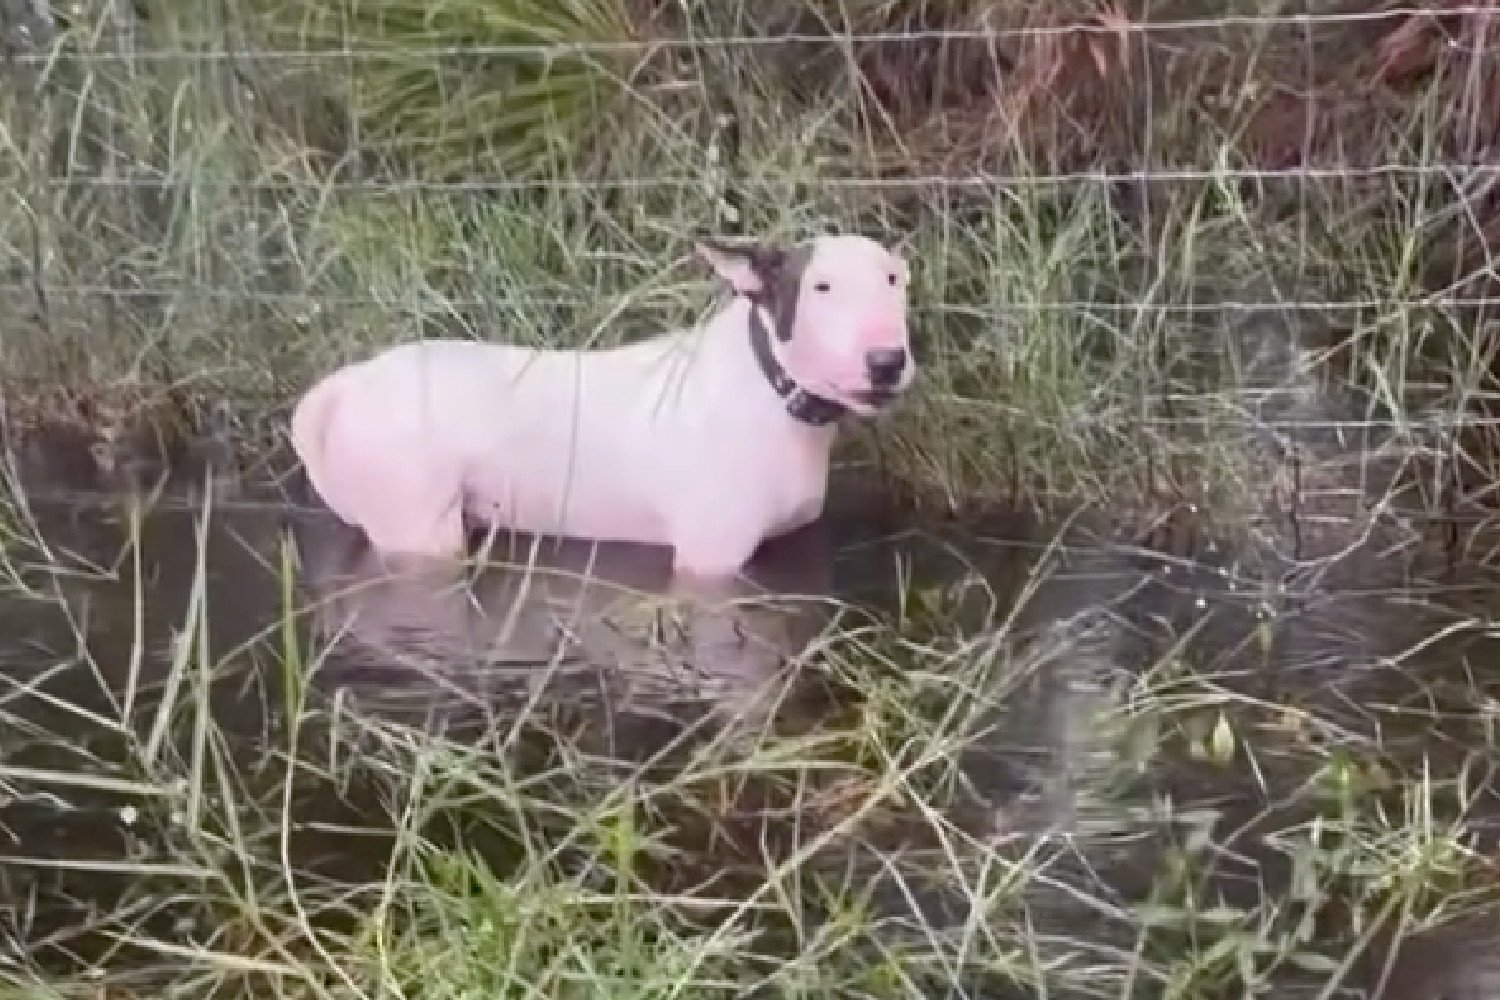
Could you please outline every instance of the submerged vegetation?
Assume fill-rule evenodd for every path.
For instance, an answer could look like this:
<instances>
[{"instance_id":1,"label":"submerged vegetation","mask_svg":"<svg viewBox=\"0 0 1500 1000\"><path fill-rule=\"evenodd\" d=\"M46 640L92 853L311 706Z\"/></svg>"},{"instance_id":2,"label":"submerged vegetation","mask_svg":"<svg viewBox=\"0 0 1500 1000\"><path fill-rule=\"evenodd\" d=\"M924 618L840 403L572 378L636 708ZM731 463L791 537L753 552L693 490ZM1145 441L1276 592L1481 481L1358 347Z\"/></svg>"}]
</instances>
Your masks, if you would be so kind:
<instances>
[{"instance_id":1,"label":"submerged vegetation","mask_svg":"<svg viewBox=\"0 0 1500 1000\"><path fill-rule=\"evenodd\" d=\"M1493 950L1494 857L1489 505L1500 461L1490 426L1495 387L1496 17L1479 5L1382 12L1373 5L1171 3L890 0L81 0L0 0L0 365L9 458L0 491L0 841L0 985L0 997L780 998L1337 996L1392 969L1391 998L1480 995L1473 965L1444 958L1449 927L1480 927L1470 957ZM712 287L686 250L705 228L793 240L834 225L908 237L920 387L892 419L853 432L844 453L887 497L943 512L1085 505L1110 511L1108 573L1070 563L1044 534L1003 560L1014 587L938 585L905 561L867 571L898 580L875 607L845 608L802 658L801 671L834 696L807 719L745 736L698 724L608 721L567 697L446 725L371 712L324 688L331 655L307 626L296 557L239 507L163 522L129 504L51 519L15 473L33 439L67 443L97 478L140 481L142 450L231 446L241 462L275 444L294 393L324 367L424 332L569 346L639 337L695 318ZM1049 603L1033 593L1060 577L1098 587Z\"/></svg>"}]
</instances>

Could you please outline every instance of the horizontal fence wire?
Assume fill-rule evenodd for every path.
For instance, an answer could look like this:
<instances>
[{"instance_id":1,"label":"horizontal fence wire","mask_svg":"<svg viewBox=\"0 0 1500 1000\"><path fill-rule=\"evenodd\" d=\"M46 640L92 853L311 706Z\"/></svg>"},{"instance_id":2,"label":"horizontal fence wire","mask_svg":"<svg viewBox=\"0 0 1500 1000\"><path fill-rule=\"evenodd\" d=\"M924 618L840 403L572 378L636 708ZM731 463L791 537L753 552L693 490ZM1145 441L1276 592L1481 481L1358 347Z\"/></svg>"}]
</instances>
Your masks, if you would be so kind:
<instances>
[{"instance_id":1,"label":"horizontal fence wire","mask_svg":"<svg viewBox=\"0 0 1500 1000\"><path fill-rule=\"evenodd\" d=\"M741 36L489 44L436 45L395 49L348 46L324 49L233 49L197 48L69 53L65 58L82 62L225 61L335 59L341 62L366 59L425 58L628 53L686 49L774 47L791 44L873 44L910 42L995 41L1066 36L1081 34L1121 37L1200 31L1222 28L1305 28L1398 21L1410 18L1492 17L1498 13L1493 5L1448 5L1438 9L1402 6L1370 11L1334 11L1315 13L1260 14L1231 13L1215 16L1142 21L1082 20L1060 24L1004 28L931 29L916 31L841 32L787 32ZM19 53L17 62L49 65L59 60L54 54Z\"/></svg>"},{"instance_id":2,"label":"horizontal fence wire","mask_svg":"<svg viewBox=\"0 0 1500 1000\"><path fill-rule=\"evenodd\" d=\"M423 302L445 309L518 308L597 308L603 305L636 304L643 308L661 305L662 294L648 291L569 297L539 296L450 297L433 290L428 294L419 288L404 293L356 295L310 291L265 291L247 288L162 284L138 287L48 281L40 287L45 294L149 300L191 297L221 301L242 301L268 305L307 306L342 308L410 306ZM1251 300L1215 299L1197 302L1076 300L998 301L979 304L923 300L910 303L911 312L974 317L1044 313L1102 312L1179 315L1215 315L1220 313L1351 312L1425 310L1474 310L1500 307L1500 296L1436 296L1316 300ZM34 296L38 284L27 282L0 282L0 295Z\"/></svg>"},{"instance_id":3,"label":"horizontal fence wire","mask_svg":"<svg viewBox=\"0 0 1500 1000\"><path fill-rule=\"evenodd\" d=\"M1079 171L1032 175L1012 173L927 174L912 176L820 176L814 181L793 177L752 177L741 180L747 187L804 189L811 184L821 189L870 191L887 190L1021 188L1065 187L1084 184L1122 185L1200 182L1370 180L1385 178L1440 178L1462 181L1500 176L1500 162L1454 162L1425 164L1395 162L1360 166L1305 166L1281 168L1170 168L1124 171ZM214 190L275 193L303 187L322 193L362 192L381 195L430 194L490 194L527 191L627 192L704 189L703 176L679 177L446 181L394 178L311 181L301 185L278 181L215 181ZM139 176L104 176L82 175L41 180L38 185L49 190L73 188L171 190L186 185L186 178L143 173Z\"/></svg>"}]
</instances>

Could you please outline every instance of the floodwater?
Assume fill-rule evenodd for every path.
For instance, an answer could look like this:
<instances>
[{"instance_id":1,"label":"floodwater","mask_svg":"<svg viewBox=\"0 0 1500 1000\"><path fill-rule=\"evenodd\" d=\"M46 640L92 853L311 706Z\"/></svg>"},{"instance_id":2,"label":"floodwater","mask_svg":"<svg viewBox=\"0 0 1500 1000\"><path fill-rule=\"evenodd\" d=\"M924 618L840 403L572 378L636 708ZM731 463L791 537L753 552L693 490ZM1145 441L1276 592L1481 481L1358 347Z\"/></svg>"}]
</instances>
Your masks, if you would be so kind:
<instances>
[{"instance_id":1,"label":"floodwater","mask_svg":"<svg viewBox=\"0 0 1500 1000\"><path fill-rule=\"evenodd\" d=\"M1370 768L1362 794L1393 794L1377 776L1426 774L1439 790L1463 779L1464 796L1434 794L1434 810L1463 815L1475 856L1493 854L1496 812L1491 789L1495 582L1474 534L1460 559L1451 533L1392 510L1355 529L1312 525L1293 547L1272 527L1255 543L1194 528L1149 546L1102 529L1099 517L1004 511L959 525L905 523L837 485L825 522L768 545L748 570L759 596L719 615L664 603L666 554L631 546L494 537L477 575L433 565L388 573L355 533L309 502L304 487L200 490L195 469L140 505L52 467L19 470L0 620L0 946L61 968L153 955L142 940L190 941L206 917L185 888L201 877L183 857L221 857L224 842L259 845L268 860L318 887L381 880L399 813L377 771L342 777L331 760L379 754L377 736L419 729L510 755L521 769L555 766L561 750L635 776L668 770L694 739L726 739L750 753L757 732L810 733L861 712L882 672L838 676L813 668L830 635L883 619L916 634L932 593L956 595L945 629L971 643L948 661L888 659L886 676L913 661L954 670L1003 645L1013 669L968 674L987 682L945 811L968 836L1000 845L1061 844L1049 877L1023 900L1040 949L1068 934L1128 955L1140 929L1120 915L1150 895L1161 860L1207 815L1214 834L1203 873L1214 900L1247 908L1288 889L1297 874L1276 837L1309 818L1321 801L1307 790L1317 763L1346 758ZM1397 954L1380 944L1346 976L1352 989L1392 957L1391 997L1489 997L1494 939L1466 926L1417 938ZM743 806L697 828L691 817L676 824L681 843L701 856L652 875L669 888L714 873L730 894L765 870L760 852L793 850L799 825ZM876 867L870 881L895 927L962 925L962 893ZM930 824L895 812L829 864L934 851ZM463 835L503 870L516 845L434 818L423 830L437 842ZM1239 748L1227 761L1204 753L1219 718L1233 719ZM296 728L306 774L285 765L290 720L317 712L324 725ZM210 791L198 796L159 784L186 774ZM1038 995L984 981L971 996ZM1159 750L1132 760L1147 732ZM1208 708L1167 712L1176 697Z\"/></svg>"}]
</instances>

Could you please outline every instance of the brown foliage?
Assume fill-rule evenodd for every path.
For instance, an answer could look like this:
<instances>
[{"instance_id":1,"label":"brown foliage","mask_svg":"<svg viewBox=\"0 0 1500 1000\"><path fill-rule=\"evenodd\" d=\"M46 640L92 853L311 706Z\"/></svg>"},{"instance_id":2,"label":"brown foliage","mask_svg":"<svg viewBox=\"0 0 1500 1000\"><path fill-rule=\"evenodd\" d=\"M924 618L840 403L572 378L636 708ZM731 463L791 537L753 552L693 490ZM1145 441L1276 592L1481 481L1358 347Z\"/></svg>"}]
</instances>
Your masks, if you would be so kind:
<instances>
[{"instance_id":1,"label":"brown foliage","mask_svg":"<svg viewBox=\"0 0 1500 1000\"><path fill-rule=\"evenodd\" d=\"M1161 25L1195 14L1182 3L1148 21L1142 0L1103 0L1086 8L1068 4L1028 7L998 1L934 23L899 23L897 31L993 29L1000 37L958 41L909 40L868 42L854 53L881 111L898 123L925 170L996 165L1019 158L1037 170L1137 169L1186 160L1211 136L1233 144L1249 168L1284 169L1317 163L1346 166L1376 163L1432 86L1450 109L1452 151L1486 149L1494 143L1497 113L1486 96L1500 83L1493 49L1500 16L1443 12L1464 6L1456 0L1439 0L1431 13L1356 21L1214 24L1208 16L1186 28Z\"/></svg>"}]
</instances>

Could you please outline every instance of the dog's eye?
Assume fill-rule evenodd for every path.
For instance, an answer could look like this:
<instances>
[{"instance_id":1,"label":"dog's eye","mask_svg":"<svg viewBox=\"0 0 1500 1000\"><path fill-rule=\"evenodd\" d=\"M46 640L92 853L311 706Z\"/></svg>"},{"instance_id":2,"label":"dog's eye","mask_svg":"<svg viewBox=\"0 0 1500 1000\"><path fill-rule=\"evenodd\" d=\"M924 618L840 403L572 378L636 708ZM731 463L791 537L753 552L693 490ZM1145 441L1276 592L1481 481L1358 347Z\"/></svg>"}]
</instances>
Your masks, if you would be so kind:
<instances>
[{"instance_id":1,"label":"dog's eye","mask_svg":"<svg viewBox=\"0 0 1500 1000\"><path fill-rule=\"evenodd\" d=\"M826 293L831 291L831 286L829 282L823 281L824 282L819 282L814 285L814 290L821 293Z\"/></svg>"},{"instance_id":2,"label":"dog's eye","mask_svg":"<svg viewBox=\"0 0 1500 1000\"><path fill-rule=\"evenodd\" d=\"M899 278L896 273L893 272L888 275L888 282L891 286L895 286L898 284Z\"/></svg>"}]
</instances>

